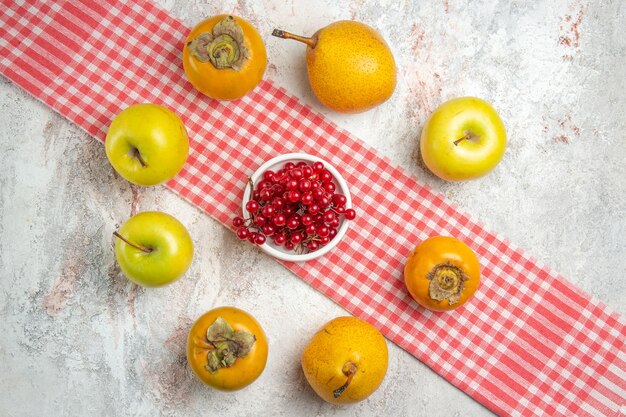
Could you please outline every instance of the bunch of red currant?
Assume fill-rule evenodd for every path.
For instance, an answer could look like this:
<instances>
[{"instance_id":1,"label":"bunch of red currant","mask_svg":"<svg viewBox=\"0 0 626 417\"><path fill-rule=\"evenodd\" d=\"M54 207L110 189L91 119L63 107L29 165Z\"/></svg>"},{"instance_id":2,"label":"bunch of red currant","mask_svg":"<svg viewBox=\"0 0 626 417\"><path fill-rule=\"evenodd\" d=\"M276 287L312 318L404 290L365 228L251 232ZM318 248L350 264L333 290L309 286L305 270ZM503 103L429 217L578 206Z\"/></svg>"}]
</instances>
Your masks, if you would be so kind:
<instances>
[{"instance_id":1,"label":"bunch of red currant","mask_svg":"<svg viewBox=\"0 0 626 417\"><path fill-rule=\"evenodd\" d=\"M336 235L341 222L341 216L348 220L355 219L355 210L345 207L347 200L344 195L337 193L332 174L325 168L323 163L318 161L311 164L303 161L297 163L287 162L282 169L275 172L270 170L264 172L261 180L255 185L250 179L251 197L245 207L251 216L246 219L238 216L233 219L233 224L237 229L237 237L258 245L263 245L270 236L276 245L300 253L314 252L329 243Z\"/></svg>"}]
</instances>

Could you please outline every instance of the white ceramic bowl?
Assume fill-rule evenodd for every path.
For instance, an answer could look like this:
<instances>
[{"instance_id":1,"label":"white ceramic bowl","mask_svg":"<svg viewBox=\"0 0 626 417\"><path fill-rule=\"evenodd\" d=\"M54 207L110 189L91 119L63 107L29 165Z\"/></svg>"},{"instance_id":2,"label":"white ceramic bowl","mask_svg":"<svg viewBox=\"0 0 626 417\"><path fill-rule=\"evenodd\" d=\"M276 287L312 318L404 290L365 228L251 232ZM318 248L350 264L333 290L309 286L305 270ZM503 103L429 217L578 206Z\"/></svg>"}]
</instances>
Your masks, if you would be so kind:
<instances>
[{"instance_id":1,"label":"white ceramic bowl","mask_svg":"<svg viewBox=\"0 0 626 417\"><path fill-rule=\"evenodd\" d=\"M266 170L271 170L275 172L284 167L285 164L290 161L296 164L302 161L312 163L318 161L322 162L327 170L331 173L338 193L343 194L346 198L346 207L351 209L352 205L351 198L347 184L339 172L326 161L318 157L304 153L288 153L271 159L263 164L250 176L255 185ZM260 246L260 249L272 256L285 261L302 262L317 258L324 255L334 248L344 236L348 228L350 222L342 217L341 223L337 231L337 235L327 244L316 251L308 253L298 254L274 243L272 238L268 237L266 243ZM247 218L250 216L245 207L250 198L251 191L249 186L246 186L242 202L242 207L243 217Z\"/></svg>"}]
</instances>

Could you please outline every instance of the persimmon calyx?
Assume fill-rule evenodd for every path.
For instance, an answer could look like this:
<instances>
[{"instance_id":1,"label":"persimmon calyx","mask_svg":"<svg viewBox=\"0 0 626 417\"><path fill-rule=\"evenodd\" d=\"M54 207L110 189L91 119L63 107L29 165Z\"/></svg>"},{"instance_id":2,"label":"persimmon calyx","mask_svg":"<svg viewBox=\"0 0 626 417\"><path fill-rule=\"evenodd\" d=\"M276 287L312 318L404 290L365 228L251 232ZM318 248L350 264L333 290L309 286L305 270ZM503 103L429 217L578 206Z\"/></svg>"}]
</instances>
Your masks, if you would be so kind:
<instances>
[{"instance_id":1,"label":"persimmon calyx","mask_svg":"<svg viewBox=\"0 0 626 417\"><path fill-rule=\"evenodd\" d=\"M210 62L217 69L223 69L230 68L239 72L249 57L249 51L244 45L244 36L243 31L232 16L228 16L213 27L212 32L205 32L199 35L188 43L189 50L194 57L202 62Z\"/></svg>"},{"instance_id":2,"label":"persimmon calyx","mask_svg":"<svg viewBox=\"0 0 626 417\"><path fill-rule=\"evenodd\" d=\"M450 305L460 302L462 292L465 287L465 282L470 279L462 269L448 261L435 265L435 267L425 276L430 280L429 289L429 295L433 300L440 301L447 300Z\"/></svg>"},{"instance_id":3,"label":"persimmon calyx","mask_svg":"<svg viewBox=\"0 0 626 417\"><path fill-rule=\"evenodd\" d=\"M211 373L215 373L221 368L230 367L236 362L237 358L245 357L251 350L256 340L255 335L245 331L234 331L232 327L222 317L218 317L212 325L207 328L207 342L214 347L208 352L206 369Z\"/></svg>"}]
</instances>

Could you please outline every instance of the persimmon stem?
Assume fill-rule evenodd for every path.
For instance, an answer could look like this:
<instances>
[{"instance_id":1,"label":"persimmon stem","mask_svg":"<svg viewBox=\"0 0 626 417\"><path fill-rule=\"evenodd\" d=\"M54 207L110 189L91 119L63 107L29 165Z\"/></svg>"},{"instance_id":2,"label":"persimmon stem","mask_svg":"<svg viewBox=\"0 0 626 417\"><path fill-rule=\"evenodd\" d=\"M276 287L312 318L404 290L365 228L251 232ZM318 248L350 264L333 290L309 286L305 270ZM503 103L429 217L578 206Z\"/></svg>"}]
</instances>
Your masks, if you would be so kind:
<instances>
[{"instance_id":1,"label":"persimmon stem","mask_svg":"<svg viewBox=\"0 0 626 417\"><path fill-rule=\"evenodd\" d=\"M286 39L290 39L298 41L307 44L310 48L315 48L317 43L317 39L313 38L305 37L297 35L278 29L274 29L271 35L281 38Z\"/></svg>"},{"instance_id":2,"label":"persimmon stem","mask_svg":"<svg viewBox=\"0 0 626 417\"><path fill-rule=\"evenodd\" d=\"M334 398L337 398L343 394L343 393L348 387L357 371L357 368L355 364L351 362L346 362L343 367L342 372L347 376L347 380L342 386L337 389L333 391Z\"/></svg>"},{"instance_id":3,"label":"persimmon stem","mask_svg":"<svg viewBox=\"0 0 626 417\"><path fill-rule=\"evenodd\" d=\"M127 244L133 247L146 253L150 253L154 250L131 242L122 236L116 231L115 232L114 230L113 235L123 241Z\"/></svg>"}]
</instances>

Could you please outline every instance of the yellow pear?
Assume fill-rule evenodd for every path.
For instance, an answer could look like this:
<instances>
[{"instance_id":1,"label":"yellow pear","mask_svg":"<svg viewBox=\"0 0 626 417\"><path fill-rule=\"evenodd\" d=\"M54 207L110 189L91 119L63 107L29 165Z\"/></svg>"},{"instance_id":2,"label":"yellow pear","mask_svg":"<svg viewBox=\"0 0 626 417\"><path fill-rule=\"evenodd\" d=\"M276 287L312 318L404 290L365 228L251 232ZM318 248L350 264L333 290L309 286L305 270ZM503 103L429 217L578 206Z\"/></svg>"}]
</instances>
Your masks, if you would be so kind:
<instances>
[{"instance_id":1,"label":"yellow pear","mask_svg":"<svg viewBox=\"0 0 626 417\"><path fill-rule=\"evenodd\" d=\"M385 339L377 329L370 324L358 318L352 317L338 317L324 325L312 338L304 350L301 359L301 364L306 378L313 389L321 398L330 403L337 404L344 404L353 403L363 400L372 394L379 386L383 380L387 370L388 362L388 351Z\"/></svg>"},{"instance_id":2,"label":"yellow pear","mask_svg":"<svg viewBox=\"0 0 626 417\"><path fill-rule=\"evenodd\" d=\"M274 30L273 35L281 38L297 40L307 44L306 58L309 82L316 97L327 107L340 113L360 113L379 105L391 97L396 85L396 65L392 53L384 39L372 28L362 23L353 21L337 21L319 30L310 38L304 37L280 30Z\"/></svg>"}]
</instances>

